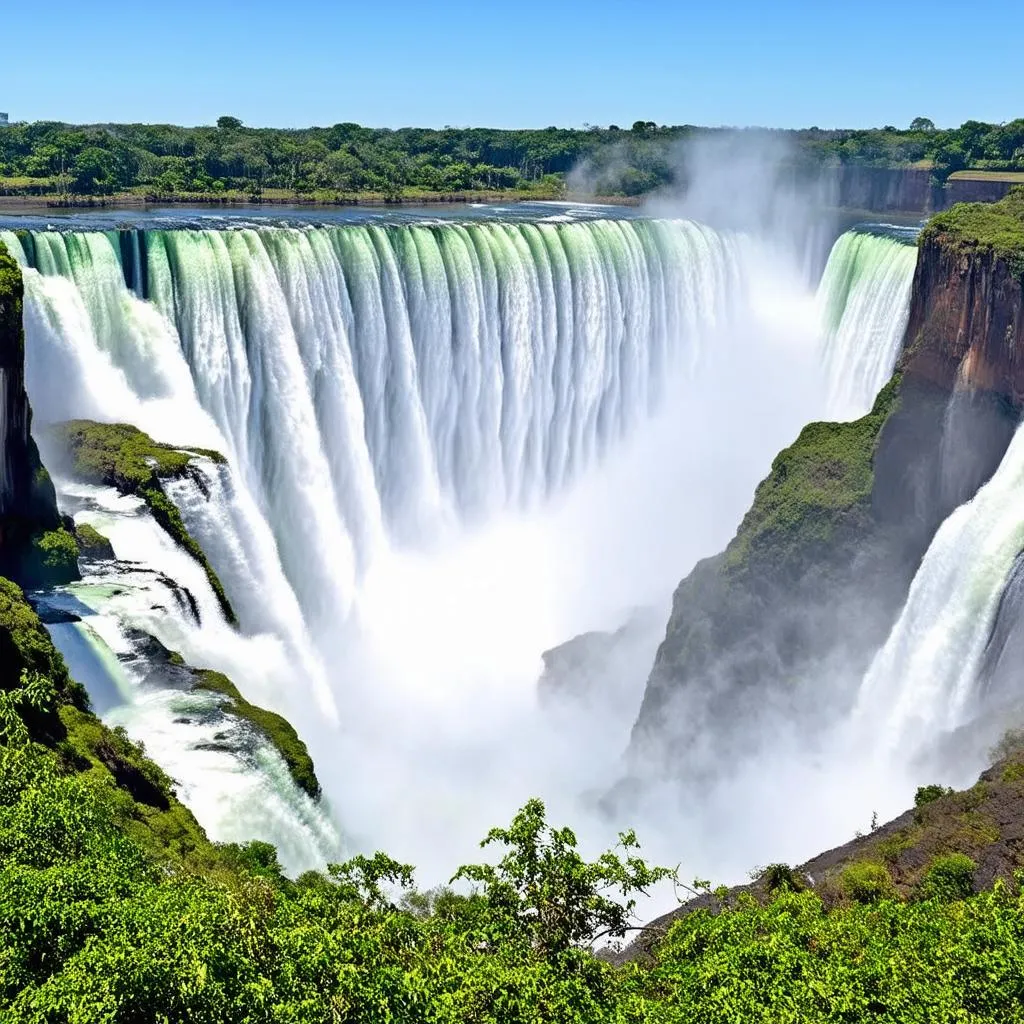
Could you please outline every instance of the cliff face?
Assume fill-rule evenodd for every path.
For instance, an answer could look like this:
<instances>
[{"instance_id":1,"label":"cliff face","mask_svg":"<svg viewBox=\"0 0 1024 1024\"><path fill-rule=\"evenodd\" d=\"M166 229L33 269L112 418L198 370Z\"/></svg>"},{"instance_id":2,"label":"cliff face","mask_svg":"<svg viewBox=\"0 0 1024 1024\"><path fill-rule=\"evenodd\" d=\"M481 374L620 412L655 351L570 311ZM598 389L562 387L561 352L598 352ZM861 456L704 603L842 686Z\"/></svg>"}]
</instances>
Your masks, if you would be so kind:
<instances>
[{"instance_id":1,"label":"cliff face","mask_svg":"<svg viewBox=\"0 0 1024 1024\"><path fill-rule=\"evenodd\" d=\"M23 283L20 268L0 245L0 575L6 575L29 587L66 581L77 577L77 548L72 535L61 521L51 480L41 462L37 447L31 436L32 414L25 388L24 373L24 339L22 323Z\"/></svg>"},{"instance_id":2,"label":"cliff face","mask_svg":"<svg viewBox=\"0 0 1024 1024\"><path fill-rule=\"evenodd\" d=\"M970 202L994 202L1003 198L1011 189L1011 184L1004 181L951 178L943 184L933 183L931 171L914 168L892 168L849 165L843 165L834 169L835 190L839 206L846 209L879 212L923 213L943 210L957 203Z\"/></svg>"},{"instance_id":3,"label":"cliff face","mask_svg":"<svg viewBox=\"0 0 1024 1024\"><path fill-rule=\"evenodd\" d=\"M960 377L961 384L1001 397L1018 406L1024 403L1024 284L1006 259L989 250L977 251L936 230L923 237L915 276L903 364L912 374L949 390Z\"/></svg>"},{"instance_id":4,"label":"cliff face","mask_svg":"<svg viewBox=\"0 0 1024 1024\"><path fill-rule=\"evenodd\" d=\"M806 726L845 711L863 671L891 628L923 554L941 521L992 475L1008 445L1024 394L1021 276L1012 250L952 229L962 210L924 232L912 301L912 313L896 375L879 396L872 414L852 424L811 424L774 462L736 536L724 552L698 564L676 591L664 641L659 648L631 740L628 760L633 774L696 777L715 772L769 737L774 726L796 716Z\"/></svg>"}]
</instances>

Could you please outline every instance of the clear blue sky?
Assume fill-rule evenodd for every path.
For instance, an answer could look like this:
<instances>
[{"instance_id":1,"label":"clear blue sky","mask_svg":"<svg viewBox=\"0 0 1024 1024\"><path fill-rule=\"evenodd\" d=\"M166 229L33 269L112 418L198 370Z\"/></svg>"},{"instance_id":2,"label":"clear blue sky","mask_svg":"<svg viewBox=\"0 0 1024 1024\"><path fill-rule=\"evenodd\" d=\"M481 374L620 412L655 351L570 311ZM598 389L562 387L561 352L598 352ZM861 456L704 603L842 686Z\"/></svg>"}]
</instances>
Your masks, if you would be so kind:
<instances>
[{"instance_id":1,"label":"clear blue sky","mask_svg":"<svg viewBox=\"0 0 1024 1024\"><path fill-rule=\"evenodd\" d=\"M228 112L253 125L296 126L354 121L378 127L465 125L527 127L629 124L638 119L674 124L797 126L903 126L919 114L947 127L971 118L998 122L1024 115L1024 0L885 0L799 0L719 0L698 4L677 0L590 0L514 0L506 4L471 2L284 0L179 0L160 4L137 0L46 0L1 5L0 107L17 120L138 121L205 124Z\"/></svg>"}]
</instances>

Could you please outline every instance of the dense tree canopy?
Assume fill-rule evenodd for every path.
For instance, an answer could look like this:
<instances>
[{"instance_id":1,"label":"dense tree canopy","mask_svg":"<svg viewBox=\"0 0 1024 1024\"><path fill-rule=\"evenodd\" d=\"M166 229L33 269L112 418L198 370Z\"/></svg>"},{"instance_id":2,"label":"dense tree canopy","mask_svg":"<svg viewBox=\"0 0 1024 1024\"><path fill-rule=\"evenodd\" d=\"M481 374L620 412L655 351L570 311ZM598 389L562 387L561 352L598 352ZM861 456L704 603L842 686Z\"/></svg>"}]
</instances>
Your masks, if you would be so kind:
<instances>
[{"instance_id":1,"label":"dense tree canopy","mask_svg":"<svg viewBox=\"0 0 1024 1024\"><path fill-rule=\"evenodd\" d=\"M17 123L0 130L0 188L9 193L24 192L106 195L136 189L159 195L285 189L300 194L328 193L340 196L373 191L389 197L410 190L449 192L472 190L552 190L560 187L568 172L584 164L589 170L587 185L602 194L639 194L673 182L679 173L678 146L681 141L713 130L636 121L630 129L607 128L516 130L484 129L373 129L350 123L296 130L247 128L237 117L223 115L215 126L187 128L147 124L74 126L55 122ZM954 130L937 130L928 118L918 117L908 129L820 130L761 133L793 143L795 159L817 163L932 167L940 179L959 169L1024 170L1024 118L999 126L971 120Z\"/></svg>"}]
</instances>

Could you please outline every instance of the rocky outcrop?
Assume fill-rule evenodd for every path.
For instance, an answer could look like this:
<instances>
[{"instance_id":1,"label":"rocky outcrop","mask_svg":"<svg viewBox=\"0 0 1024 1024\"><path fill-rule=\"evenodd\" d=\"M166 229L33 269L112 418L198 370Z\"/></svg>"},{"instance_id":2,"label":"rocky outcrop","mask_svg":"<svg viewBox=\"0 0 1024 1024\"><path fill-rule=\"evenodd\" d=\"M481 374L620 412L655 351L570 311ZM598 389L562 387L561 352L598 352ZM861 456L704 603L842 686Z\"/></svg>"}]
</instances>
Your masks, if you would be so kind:
<instances>
[{"instance_id":1,"label":"rocky outcrop","mask_svg":"<svg viewBox=\"0 0 1024 1024\"><path fill-rule=\"evenodd\" d=\"M222 463L226 460L219 452L195 448L185 449L157 442L133 425L78 420L56 425L51 432L52 450L47 449L59 468L80 480L112 486L124 494L137 496L145 502L158 525L202 567L227 622L237 624L236 616L221 582L204 551L188 530L177 507L166 494L162 481L186 477L192 473L191 462L198 456Z\"/></svg>"},{"instance_id":2,"label":"rocky outcrop","mask_svg":"<svg viewBox=\"0 0 1024 1024\"><path fill-rule=\"evenodd\" d=\"M999 224L1001 214L1019 205L1022 211L1018 229L1024 244L1024 191L997 205L955 210L934 219L922 234L902 363L910 373L950 390L957 382L1004 400L1019 408L1024 402L1024 275L1011 250L1000 247L1000 238L1013 239L1015 217L1008 213L1006 225Z\"/></svg>"},{"instance_id":3,"label":"rocky outcrop","mask_svg":"<svg viewBox=\"0 0 1024 1024\"><path fill-rule=\"evenodd\" d=\"M32 414L25 388L24 371L24 339L22 323L23 283L20 268L0 244L0 573L30 587L58 583L77 578L77 545L58 512L54 489L31 435Z\"/></svg>"},{"instance_id":4,"label":"rocky outcrop","mask_svg":"<svg viewBox=\"0 0 1024 1024\"><path fill-rule=\"evenodd\" d=\"M657 654L630 743L629 762L633 776L701 778L722 770L773 737L779 724L797 716L806 729L845 712L866 665L888 633L928 544L942 520L993 474L1012 436L1024 391L1019 351L1024 310L1013 240L1014 196L993 208L957 208L937 218L924 234L913 297L913 310L897 372L868 416L851 424L812 424L774 461L734 539L723 553L699 563L677 589L664 639Z\"/></svg>"},{"instance_id":5,"label":"rocky outcrop","mask_svg":"<svg viewBox=\"0 0 1024 1024\"><path fill-rule=\"evenodd\" d=\"M575 704L607 703L609 697L623 691L639 693L661 626L657 613L652 609L638 609L615 631L593 631L581 634L543 653L543 672L538 682L538 697L544 705L568 702Z\"/></svg>"}]
</instances>

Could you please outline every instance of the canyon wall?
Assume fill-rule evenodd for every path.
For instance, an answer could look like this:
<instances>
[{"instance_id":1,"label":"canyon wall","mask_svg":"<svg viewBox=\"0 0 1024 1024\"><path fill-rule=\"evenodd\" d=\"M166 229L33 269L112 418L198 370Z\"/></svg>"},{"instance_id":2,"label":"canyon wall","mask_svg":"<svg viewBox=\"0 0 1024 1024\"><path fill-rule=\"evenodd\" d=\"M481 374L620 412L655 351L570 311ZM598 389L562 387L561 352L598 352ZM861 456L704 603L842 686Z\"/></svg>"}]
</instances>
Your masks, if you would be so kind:
<instances>
[{"instance_id":1,"label":"canyon wall","mask_svg":"<svg viewBox=\"0 0 1024 1024\"><path fill-rule=\"evenodd\" d=\"M962 207L936 218L922 236L910 319L896 371L868 416L851 423L811 423L773 463L737 533L724 552L700 562L679 586L632 734L627 760L634 776L704 777L772 739L775 727L796 719L807 727L848 712L861 676L898 615L924 552L941 521L994 473L1015 430L1024 389L1020 351L1024 305L1020 264L1005 240L1013 235L1021 194L989 207Z\"/></svg>"},{"instance_id":2,"label":"canyon wall","mask_svg":"<svg viewBox=\"0 0 1024 1024\"><path fill-rule=\"evenodd\" d=\"M23 282L20 269L4 248L0 245L0 573L28 586L65 581L77 577L77 545L58 514L54 489L31 435L32 414L25 388L24 371L24 337L22 324Z\"/></svg>"}]
</instances>

